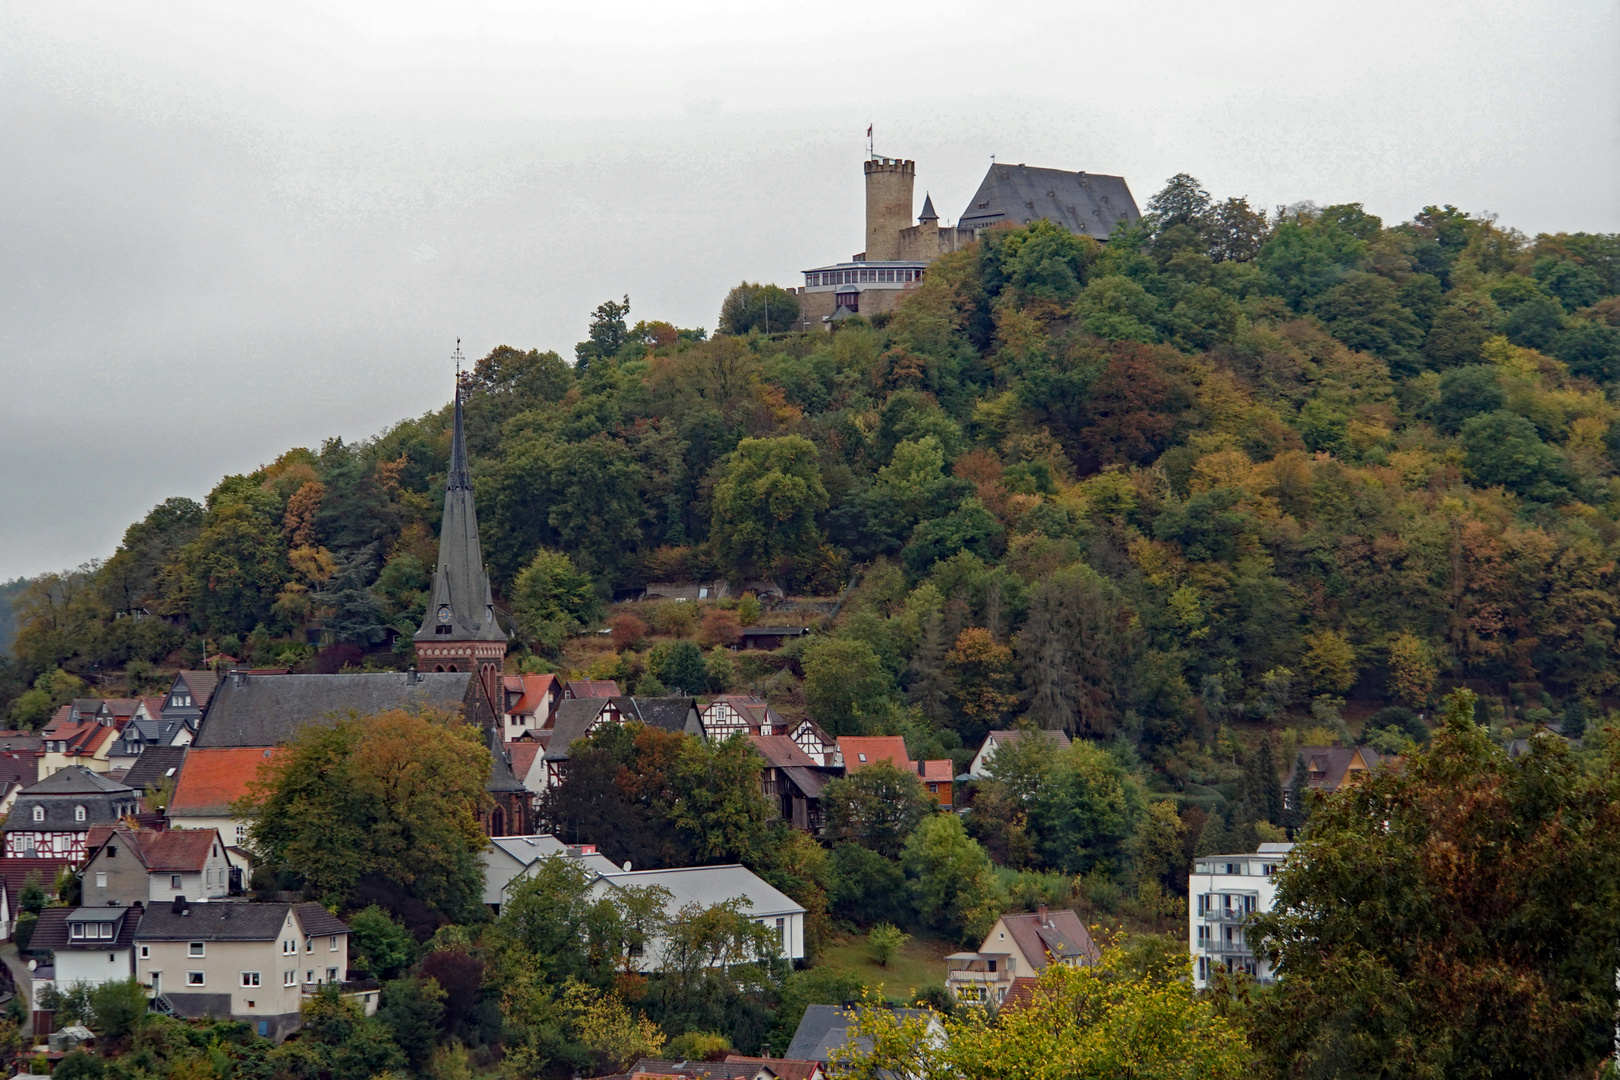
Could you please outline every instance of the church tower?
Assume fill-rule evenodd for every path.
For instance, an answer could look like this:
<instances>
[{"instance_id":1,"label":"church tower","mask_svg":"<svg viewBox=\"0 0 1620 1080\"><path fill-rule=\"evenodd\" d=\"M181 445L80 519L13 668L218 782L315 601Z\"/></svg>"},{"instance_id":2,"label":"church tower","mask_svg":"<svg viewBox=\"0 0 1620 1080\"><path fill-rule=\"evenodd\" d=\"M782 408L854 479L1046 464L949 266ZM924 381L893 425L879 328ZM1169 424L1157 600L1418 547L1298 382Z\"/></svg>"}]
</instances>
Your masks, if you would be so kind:
<instances>
[{"instance_id":1,"label":"church tower","mask_svg":"<svg viewBox=\"0 0 1620 1080\"><path fill-rule=\"evenodd\" d=\"M483 564L465 442L461 389L458 381L455 397L453 439L433 589L421 628L414 634L415 658L421 671L473 672L491 689L491 701L500 701L497 691L509 637L497 621L488 574Z\"/></svg>"},{"instance_id":2,"label":"church tower","mask_svg":"<svg viewBox=\"0 0 1620 1080\"><path fill-rule=\"evenodd\" d=\"M463 704L467 721L480 725L493 762L486 787L491 801L480 820L490 836L523 835L534 831L532 799L514 772L500 738L504 697L502 675L509 637L497 621L489 579L482 558L465 441L462 399L458 368L451 453L433 588L422 626L413 637L418 670L441 672L468 672L474 676Z\"/></svg>"}]
</instances>

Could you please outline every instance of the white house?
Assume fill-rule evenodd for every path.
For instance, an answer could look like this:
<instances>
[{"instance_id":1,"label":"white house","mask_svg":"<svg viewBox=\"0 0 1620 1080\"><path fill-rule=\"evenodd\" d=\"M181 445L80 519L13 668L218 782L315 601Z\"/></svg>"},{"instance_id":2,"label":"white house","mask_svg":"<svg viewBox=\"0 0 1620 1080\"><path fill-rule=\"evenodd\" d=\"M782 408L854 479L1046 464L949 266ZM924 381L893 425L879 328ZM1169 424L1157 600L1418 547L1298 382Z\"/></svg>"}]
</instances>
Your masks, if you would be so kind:
<instances>
[{"instance_id":1,"label":"white house","mask_svg":"<svg viewBox=\"0 0 1620 1080\"><path fill-rule=\"evenodd\" d=\"M805 957L804 924L806 909L741 865L696 867L603 874L592 885L592 896L601 897L616 889L656 886L667 890L669 895L665 905L665 916L672 918L689 905L706 908L735 899L743 899L742 914L775 931L783 959L794 960ZM645 972L657 970L662 960L663 946L656 938L646 947L638 961L638 969Z\"/></svg>"},{"instance_id":2,"label":"white house","mask_svg":"<svg viewBox=\"0 0 1620 1080\"><path fill-rule=\"evenodd\" d=\"M133 942L144 909L140 904L128 907L48 907L41 910L30 945L32 952L50 951L54 957L54 985L60 990L80 983L92 987L109 982L125 980L134 975Z\"/></svg>"},{"instance_id":3,"label":"white house","mask_svg":"<svg viewBox=\"0 0 1620 1080\"><path fill-rule=\"evenodd\" d=\"M989 775L988 766L998 748L1027 735L1043 736L1055 742L1054 750L1066 749L1070 744L1069 738L1061 731L1045 731L1001 730L990 732L969 765L968 775L975 779L983 779Z\"/></svg>"},{"instance_id":4,"label":"white house","mask_svg":"<svg viewBox=\"0 0 1620 1080\"><path fill-rule=\"evenodd\" d=\"M1248 925L1253 915L1271 910L1276 890L1273 877L1294 845L1285 843L1262 843L1257 853L1209 855L1197 858L1189 882L1189 948L1194 958L1194 985L1199 989L1206 988L1213 972L1219 967L1269 983L1274 976L1269 964L1255 954Z\"/></svg>"}]
</instances>

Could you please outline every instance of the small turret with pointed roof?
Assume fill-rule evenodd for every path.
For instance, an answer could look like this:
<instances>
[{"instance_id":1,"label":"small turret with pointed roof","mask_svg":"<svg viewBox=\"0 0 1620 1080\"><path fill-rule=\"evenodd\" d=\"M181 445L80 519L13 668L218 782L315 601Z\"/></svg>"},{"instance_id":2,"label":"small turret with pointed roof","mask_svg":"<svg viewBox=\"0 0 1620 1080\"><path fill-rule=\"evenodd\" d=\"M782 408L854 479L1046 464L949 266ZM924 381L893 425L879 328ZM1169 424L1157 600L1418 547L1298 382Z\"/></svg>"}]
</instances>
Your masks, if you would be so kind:
<instances>
[{"instance_id":1,"label":"small turret with pointed roof","mask_svg":"<svg viewBox=\"0 0 1620 1080\"><path fill-rule=\"evenodd\" d=\"M420 629L414 635L418 665L426 670L452 670L475 671L493 662L498 669L505 652L508 636L497 620L487 571L483 563L465 441L462 396L458 368L451 452L432 594Z\"/></svg>"},{"instance_id":2,"label":"small turret with pointed roof","mask_svg":"<svg viewBox=\"0 0 1620 1080\"><path fill-rule=\"evenodd\" d=\"M939 219L931 201L931 194L925 194L925 201L919 216L918 221L919 225L936 224Z\"/></svg>"}]
</instances>

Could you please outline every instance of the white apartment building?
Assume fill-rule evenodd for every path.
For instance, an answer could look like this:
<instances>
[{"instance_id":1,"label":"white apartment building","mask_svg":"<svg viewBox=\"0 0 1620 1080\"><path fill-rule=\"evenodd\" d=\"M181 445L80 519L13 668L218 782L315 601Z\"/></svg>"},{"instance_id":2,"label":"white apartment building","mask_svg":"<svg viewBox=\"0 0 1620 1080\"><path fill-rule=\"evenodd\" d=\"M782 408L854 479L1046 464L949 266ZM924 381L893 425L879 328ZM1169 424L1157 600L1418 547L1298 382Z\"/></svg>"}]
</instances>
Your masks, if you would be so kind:
<instances>
[{"instance_id":1,"label":"white apartment building","mask_svg":"<svg viewBox=\"0 0 1620 1080\"><path fill-rule=\"evenodd\" d=\"M1257 853L1198 856L1189 880L1189 949L1194 959L1194 986L1204 990L1218 967L1242 973L1265 983L1273 980L1270 965L1256 955L1249 937L1249 921L1255 914L1271 910L1277 888L1272 877L1294 845L1286 843L1262 843Z\"/></svg>"}]
</instances>

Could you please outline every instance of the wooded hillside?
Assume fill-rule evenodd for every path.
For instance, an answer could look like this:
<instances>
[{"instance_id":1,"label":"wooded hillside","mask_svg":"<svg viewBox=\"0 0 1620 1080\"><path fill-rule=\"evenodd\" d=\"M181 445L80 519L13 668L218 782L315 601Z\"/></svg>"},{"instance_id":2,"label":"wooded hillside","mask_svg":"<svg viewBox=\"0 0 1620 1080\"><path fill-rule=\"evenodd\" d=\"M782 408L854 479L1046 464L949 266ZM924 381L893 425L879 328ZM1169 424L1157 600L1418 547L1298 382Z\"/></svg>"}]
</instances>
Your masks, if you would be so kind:
<instances>
[{"instance_id":1,"label":"wooded hillside","mask_svg":"<svg viewBox=\"0 0 1620 1080\"><path fill-rule=\"evenodd\" d=\"M951 749L1018 718L1099 738L1121 733L1174 785L1219 779L1221 725L1289 717L1341 734L1342 705L1428 707L1443 682L1466 680L1518 713L1484 710L1500 726L1562 717L1578 727L1615 687L1620 441L1620 236L1523 234L1446 206L1388 226L1356 204L1258 213L1239 198L1216 202L1181 175L1151 200L1142 222L1101 245L1046 224L997 233L939 262L892 319L849 319L829 333L714 335L628 319L628 303L604 303L575 357L500 347L467 376L467 413L484 551L533 665L567 664L569 632L600 619L613 590L649 581L776 578L792 593L831 596L858 580L835 625L774 667L732 671L839 732L901 730ZM135 689L157 668L214 654L318 668L408 661L408 646L379 652L389 627L416 629L432 562L449 444L447 408L358 443L292 450L250 475L223 478L204 504L171 498L134 526L106 562L36 580L18 598L18 631L0 695L17 723L36 726L82 680L124 671ZM607 665L628 682L658 686L657 667L627 647ZM740 329L747 304L731 297L724 329ZM1406 717L1383 713L1396 733L1416 734Z\"/></svg>"}]
</instances>

